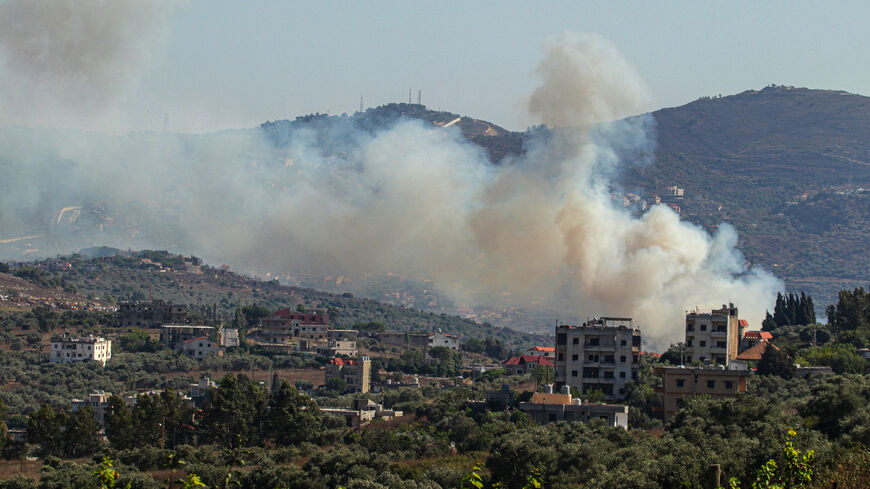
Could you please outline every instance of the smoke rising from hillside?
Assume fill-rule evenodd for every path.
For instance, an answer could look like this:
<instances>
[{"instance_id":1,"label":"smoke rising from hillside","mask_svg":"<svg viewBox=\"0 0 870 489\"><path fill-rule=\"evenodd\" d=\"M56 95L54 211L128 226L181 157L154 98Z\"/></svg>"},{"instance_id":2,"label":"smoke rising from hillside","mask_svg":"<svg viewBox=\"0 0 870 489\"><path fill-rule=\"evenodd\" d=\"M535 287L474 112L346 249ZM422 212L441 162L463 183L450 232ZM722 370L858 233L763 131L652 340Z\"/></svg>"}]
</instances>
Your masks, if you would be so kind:
<instances>
[{"instance_id":1,"label":"smoke rising from hillside","mask_svg":"<svg viewBox=\"0 0 870 489\"><path fill-rule=\"evenodd\" d=\"M733 300L743 316L757 323L779 284L771 275L759 270L745 271L733 230L724 224L714 237L683 221L662 205L637 218L612 202L609 185L623 154L649 159L654 146L654 122L649 115L609 122L644 110L649 97L645 85L613 46L599 37L562 36L548 41L538 72L543 82L528 100L532 116L559 129L541 132L528 143L526 154L492 166L481 149L465 141L456 129L437 129L418 121L405 121L371 135L347 123L336 129L346 147L341 152L322 145L314 130L295 130L288 144L276 146L260 131L235 131L196 136L137 134L115 137L57 131L6 130L0 133L0 168L15 168L14 177L0 185L0 229L24 229L27 219L45 219L64 206L87 204L107 209L120 236L93 236L93 244L169 248L249 270L358 277L391 272L432 280L437 288L466 302L570 308L577 318L600 315L634 316L644 330L646 344L659 349L682 335L684 309L695 306L712 307Z\"/></svg>"},{"instance_id":2,"label":"smoke rising from hillside","mask_svg":"<svg viewBox=\"0 0 870 489\"><path fill-rule=\"evenodd\" d=\"M4 0L0 2L0 87L5 95L0 102L0 124L16 123L30 125L80 126L100 117L120 117L117 106L121 98L133 89L139 76L150 61L155 46L163 36L166 19L175 8L169 1L102 0Z\"/></svg>"}]
</instances>

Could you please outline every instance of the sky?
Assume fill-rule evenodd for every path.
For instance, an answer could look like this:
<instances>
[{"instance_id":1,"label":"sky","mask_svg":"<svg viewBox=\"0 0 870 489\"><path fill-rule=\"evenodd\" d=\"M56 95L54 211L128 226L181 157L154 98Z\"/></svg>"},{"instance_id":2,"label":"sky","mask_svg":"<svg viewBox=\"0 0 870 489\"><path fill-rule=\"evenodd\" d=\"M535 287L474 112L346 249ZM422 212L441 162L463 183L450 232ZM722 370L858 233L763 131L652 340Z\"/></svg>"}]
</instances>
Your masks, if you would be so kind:
<instances>
[{"instance_id":1,"label":"sky","mask_svg":"<svg viewBox=\"0 0 870 489\"><path fill-rule=\"evenodd\" d=\"M865 51L870 44L870 2L676 2L578 2L574 1L520 2L508 1L438 2L284 2L217 0L154 3L166 13L142 28L132 11L133 25L142 29L138 66L119 75L135 79L111 105L60 118L51 111L8 110L0 114L0 125L61 126L111 132L145 131L204 132L257 125L265 120L284 119L315 112L351 113L359 108L361 96L366 107L407 100L410 88L414 102L420 89L425 105L491 121L517 131L533 124L523 103L539 81L534 72L546 39L565 32L598 33L616 45L649 86L653 98L649 109L681 105L702 96L737 93L774 83L870 94L870 59ZM18 68L6 65L7 76Z\"/></svg>"}]
</instances>

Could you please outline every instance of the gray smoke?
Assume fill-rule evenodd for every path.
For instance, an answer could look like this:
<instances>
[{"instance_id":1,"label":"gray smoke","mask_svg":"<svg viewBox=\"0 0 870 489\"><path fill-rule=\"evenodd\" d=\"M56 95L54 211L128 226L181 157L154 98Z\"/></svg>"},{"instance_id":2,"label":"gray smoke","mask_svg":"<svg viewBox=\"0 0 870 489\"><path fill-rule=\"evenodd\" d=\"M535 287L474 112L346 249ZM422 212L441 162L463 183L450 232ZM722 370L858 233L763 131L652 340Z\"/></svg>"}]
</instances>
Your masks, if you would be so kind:
<instances>
[{"instance_id":1,"label":"gray smoke","mask_svg":"<svg viewBox=\"0 0 870 489\"><path fill-rule=\"evenodd\" d=\"M162 38L168 16L176 7L168 1L104 0L2 0L0 4L0 88L4 95L0 101L0 124L11 124L50 126L78 126L92 124L94 120L111 121L123 117L117 110L120 99L134 90L139 77L148 65Z\"/></svg>"},{"instance_id":2,"label":"gray smoke","mask_svg":"<svg viewBox=\"0 0 870 489\"><path fill-rule=\"evenodd\" d=\"M613 46L598 36L565 36L548 40L538 73L543 82L528 100L531 116L558 129L542 132L530 141L525 154L493 166L479 148L467 142L455 128L439 129L419 121L405 121L371 134L349 123L340 127L341 151L322 143L315 131L296 130L287 145L276 145L257 130L226 132L197 136L139 134L117 137L59 131L0 130L0 167L14 177L0 184L0 229L29 233L32 221L53 219L62 207L84 205L103 209L115 219L102 223L115 234L88 236L93 244L169 248L246 269L282 275L343 275L353 279L390 273L429 281L461 302L571 310L575 319L596 315L633 316L644 329L646 344L658 349L681 337L684 309L696 306L708 308L733 300L745 318L758 323L780 283L764 270L745 270L733 229L723 225L715 236L682 221L670 209L659 205L638 218L613 203L609 195L612 178L625 153L648 159L654 147L654 122L649 115L611 122L643 110L649 99L645 85Z\"/></svg>"}]
</instances>

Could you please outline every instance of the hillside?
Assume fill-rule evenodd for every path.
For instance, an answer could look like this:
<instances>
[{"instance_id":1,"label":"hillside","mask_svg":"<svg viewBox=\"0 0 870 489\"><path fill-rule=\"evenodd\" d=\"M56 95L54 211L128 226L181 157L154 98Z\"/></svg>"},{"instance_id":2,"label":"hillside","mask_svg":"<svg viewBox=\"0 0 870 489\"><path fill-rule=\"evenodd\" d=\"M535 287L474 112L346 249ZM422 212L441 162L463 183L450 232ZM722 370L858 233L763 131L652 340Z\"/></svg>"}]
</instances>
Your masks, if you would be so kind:
<instances>
[{"instance_id":1,"label":"hillside","mask_svg":"<svg viewBox=\"0 0 870 489\"><path fill-rule=\"evenodd\" d=\"M684 218L712 230L722 221L735 225L740 235L739 247L750 262L764 266L785 280L789 289L804 289L821 299L817 303L831 303L838 289L866 284L870 277L870 264L865 259L870 249L870 195L864 189L870 189L870 98L845 92L785 87L772 87L721 98L704 98L683 106L656 111L658 145L654 164L641 169L633 168L625 172L623 183L644 195L668 197L667 187L677 185L685 190L684 198L669 197L680 206Z\"/></svg>"},{"instance_id":2,"label":"hillside","mask_svg":"<svg viewBox=\"0 0 870 489\"><path fill-rule=\"evenodd\" d=\"M512 330L479 323L446 314L437 314L385 304L374 300L357 298L349 294L331 294L310 289L280 285L276 280L264 281L235 273L226 268L215 268L204 265L191 265L199 260L163 252L141 252L133 255L119 254L111 257L91 258L76 256L32 263L41 269L54 268L53 272L45 272L53 279L64 282L78 291L78 298L100 304L127 300L152 298L197 306L194 310L207 309L214 305L220 315L229 321L237 305L255 304L274 309L302 304L308 307L328 308L331 323L341 327L350 327L358 323L381 322L391 331L428 332L439 331L458 335L463 339L493 337L512 347L551 342L550 338L522 333ZM29 282L0 273L0 287L7 281ZM54 267L59 261L63 267Z\"/></svg>"}]
</instances>

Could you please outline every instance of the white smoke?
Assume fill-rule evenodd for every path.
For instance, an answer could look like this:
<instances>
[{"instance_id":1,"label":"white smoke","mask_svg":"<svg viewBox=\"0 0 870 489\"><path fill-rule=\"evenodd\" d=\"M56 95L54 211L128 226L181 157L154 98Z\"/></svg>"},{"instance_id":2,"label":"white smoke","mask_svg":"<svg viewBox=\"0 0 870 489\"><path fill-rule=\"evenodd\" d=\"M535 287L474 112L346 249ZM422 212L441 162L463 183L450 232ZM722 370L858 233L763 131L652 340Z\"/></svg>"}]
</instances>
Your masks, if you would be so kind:
<instances>
[{"instance_id":1,"label":"white smoke","mask_svg":"<svg viewBox=\"0 0 870 489\"><path fill-rule=\"evenodd\" d=\"M610 122L643 110L650 99L646 87L615 47L600 37L566 35L548 41L538 72L543 83L528 100L531 115L558 129L541 132L528 142L525 154L492 166L480 148L467 142L455 128L438 129L418 121L405 121L370 135L348 124L342 128L343 151L323 146L313 131L296 131L286 146L276 146L257 130L190 136L136 134L123 137L44 131L0 132L0 167L14 169L16 177L0 184L0 228L21 227L21 216L33 216L38 205L56 208L97 200L119 220L135 230L109 244L168 247L246 269L357 277L394 272L413 278L432 280L438 289L464 301L542 308L571 309L576 319L600 315L633 316L643 329L646 345L659 349L682 336L685 309L696 306L715 307L730 301L740 308L741 316L758 323L779 285L770 273L745 269L733 229L723 224L715 237L684 221L665 206L656 206L639 218L614 205L608 192L623 155L650 158L654 135L651 115ZM94 244L108 241L97 235Z\"/></svg>"},{"instance_id":2,"label":"white smoke","mask_svg":"<svg viewBox=\"0 0 870 489\"><path fill-rule=\"evenodd\" d=\"M118 109L123 97L134 94L138 79L149 65L165 33L166 21L171 12L177 9L179 3L166 0L1 0L0 5L0 90L4 94L0 101L0 125L14 124L63 127L104 126L124 118Z\"/></svg>"}]
</instances>

